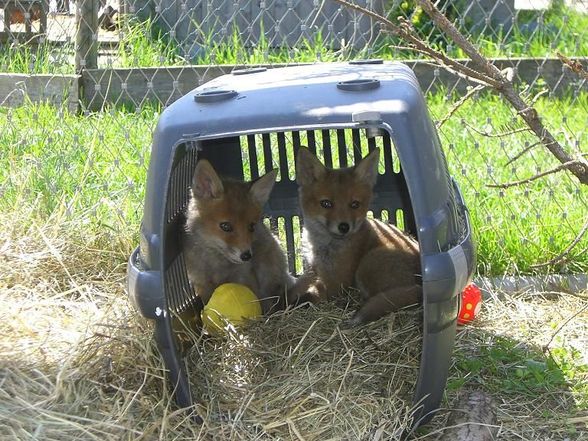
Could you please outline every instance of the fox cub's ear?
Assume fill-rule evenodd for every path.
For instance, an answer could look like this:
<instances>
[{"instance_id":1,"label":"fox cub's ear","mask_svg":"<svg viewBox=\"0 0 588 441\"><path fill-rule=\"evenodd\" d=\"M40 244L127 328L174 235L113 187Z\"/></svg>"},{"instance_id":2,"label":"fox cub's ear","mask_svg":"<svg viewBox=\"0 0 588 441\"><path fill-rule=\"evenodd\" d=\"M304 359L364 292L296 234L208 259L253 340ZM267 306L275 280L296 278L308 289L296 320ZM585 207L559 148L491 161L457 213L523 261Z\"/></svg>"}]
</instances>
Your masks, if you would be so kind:
<instances>
[{"instance_id":1,"label":"fox cub's ear","mask_svg":"<svg viewBox=\"0 0 588 441\"><path fill-rule=\"evenodd\" d=\"M376 149L364 158L355 166L354 171L356 178L366 183L372 187L374 186L377 180L378 175L379 155L379 149Z\"/></svg>"},{"instance_id":2,"label":"fox cub's ear","mask_svg":"<svg viewBox=\"0 0 588 441\"><path fill-rule=\"evenodd\" d=\"M254 199L262 206L266 203L269 198L271 192L274 185L277 174L278 169L273 169L253 182L250 189L250 193Z\"/></svg>"},{"instance_id":3,"label":"fox cub's ear","mask_svg":"<svg viewBox=\"0 0 588 441\"><path fill-rule=\"evenodd\" d=\"M316 156L311 153L307 148L301 146L298 152L296 160L296 180L299 185L308 185L317 180L325 173L326 169Z\"/></svg>"},{"instance_id":4,"label":"fox cub's ear","mask_svg":"<svg viewBox=\"0 0 588 441\"><path fill-rule=\"evenodd\" d=\"M222 194L224 190L222 182L220 178L208 160L202 159L197 163L193 178L192 187L192 191L195 197L201 199L208 199L219 198Z\"/></svg>"}]
</instances>

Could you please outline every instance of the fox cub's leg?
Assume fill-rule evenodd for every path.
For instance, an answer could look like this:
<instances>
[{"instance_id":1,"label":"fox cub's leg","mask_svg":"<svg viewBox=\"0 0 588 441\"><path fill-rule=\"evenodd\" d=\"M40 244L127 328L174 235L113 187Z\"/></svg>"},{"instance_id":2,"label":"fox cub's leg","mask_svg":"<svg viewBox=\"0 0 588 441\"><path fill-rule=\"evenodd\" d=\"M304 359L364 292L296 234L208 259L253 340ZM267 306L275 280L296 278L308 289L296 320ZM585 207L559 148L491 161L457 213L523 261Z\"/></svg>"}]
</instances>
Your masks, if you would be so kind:
<instances>
[{"instance_id":1,"label":"fox cub's leg","mask_svg":"<svg viewBox=\"0 0 588 441\"><path fill-rule=\"evenodd\" d=\"M368 252L361 261L355 275L356 286L360 289L364 303L351 319L344 321L341 325L342 329L361 325L378 319L389 313L420 302L422 295L422 288L416 282L415 276L420 272L418 254L403 250L380 247Z\"/></svg>"},{"instance_id":2,"label":"fox cub's leg","mask_svg":"<svg viewBox=\"0 0 588 441\"><path fill-rule=\"evenodd\" d=\"M256 232L257 239L254 243L253 264L255 273L259 286L259 291L256 292L261 301L262 308L265 315L284 309L286 302L286 295L289 288L294 285L295 279L289 274L286 257L277 239L264 226L260 226Z\"/></svg>"},{"instance_id":3,"label":"fox cub's leg","mask_svg":"<svg viewBox=\"0 0 588 441\"><path fill-rule=\"evenodd\" d=\"M405 306L409 306L417 303L422 295L422 287L414 284L413 286L397 287L382 291L369 298L358 311L357 310L351 318L341 322L340 328L345 329L363 325L376 320L384 316Z\"/></svg>"},{"instance_id":4,"label":"fox cub's leg","mask_svg":"<svg viewBox=\"0 0 588 441\"><path fill-rule=\"evenodd\" d=\"M289 276L285 264L283 268L278 265L272 265L275 261L271 263L269 262L258 266L256 271L259 285L259 289L256 293L260 301L264 315L268 315L274 312L285 309L285 299L289 281Z\"/></svg>"}]
</instances>

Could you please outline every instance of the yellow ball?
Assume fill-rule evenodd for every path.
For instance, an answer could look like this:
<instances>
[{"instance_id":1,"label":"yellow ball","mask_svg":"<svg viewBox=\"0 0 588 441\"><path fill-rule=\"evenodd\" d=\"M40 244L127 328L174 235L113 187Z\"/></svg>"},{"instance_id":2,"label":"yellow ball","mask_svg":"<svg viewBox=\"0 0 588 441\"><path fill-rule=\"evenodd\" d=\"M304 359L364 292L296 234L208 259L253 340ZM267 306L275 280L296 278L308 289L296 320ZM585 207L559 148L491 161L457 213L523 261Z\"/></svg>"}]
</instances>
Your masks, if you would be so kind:
<instances>
[{"instance_id":1,"label":"yellow ball","mask_svg":"<svg viewBox=\"0 0 588 441\"><path fill-rule=\"evenodd\" d=\"M259 300L255 294L247 287L243 285L234 283L225 283L216 288L201 314L203 325L208 332L217 334L223 331L230 325L237 327L243 324L246 319L253 319L261 316L262 312Z\"/></svg>"}]
</instances>

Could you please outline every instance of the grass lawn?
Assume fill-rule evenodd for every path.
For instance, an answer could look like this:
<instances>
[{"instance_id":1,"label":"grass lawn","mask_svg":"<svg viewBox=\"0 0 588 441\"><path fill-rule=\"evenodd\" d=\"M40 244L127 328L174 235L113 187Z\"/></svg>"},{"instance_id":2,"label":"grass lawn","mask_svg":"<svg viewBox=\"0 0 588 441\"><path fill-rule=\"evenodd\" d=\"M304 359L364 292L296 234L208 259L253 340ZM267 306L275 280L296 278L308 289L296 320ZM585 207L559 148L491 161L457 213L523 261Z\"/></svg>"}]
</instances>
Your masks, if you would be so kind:
<instances>
[{"instance_id":1,"label":"grass lawn","mask_svg":"<svg viewBox=\"0 0 588 441\"><path fill-rule=\"evenodd\" d=\"M159 112L156 108L146 107L139 111L116 110L81 116L43 105L34 105L13 109L0 108L0 192L0 210L7 213L29 206L34 218L44 221L57 212L78 221L109 244L118 243L128 252L132 243L136 243L141 213L151 137ZM532 268L533 264L541 263L558 255L572 241L583 225L588 206L586 189L580 187L568 174L555 174L528 185L502 190L486 187L490 184L519 180L558 164L539 145L510 166L506 163L535 139L529 133L518 133L501 138L494 135L520 127L509 109L495 96L483 95L464 106L442 127L441 136L452 173L460 183L470 210L478 244L478 272L482 275L529 273L552 271L567 272L585 272L588 268L588 238L584 238L567 261L554 268ZM573 99L539 99L537 106L562 143L583 146L588 140L585 129L588 94L582 94ZM430 109L434 118L441 119L452 105L443 94L429 96ZM567 112L565 118L560 115L564 108Z\"/></svg>"}]
</instances>

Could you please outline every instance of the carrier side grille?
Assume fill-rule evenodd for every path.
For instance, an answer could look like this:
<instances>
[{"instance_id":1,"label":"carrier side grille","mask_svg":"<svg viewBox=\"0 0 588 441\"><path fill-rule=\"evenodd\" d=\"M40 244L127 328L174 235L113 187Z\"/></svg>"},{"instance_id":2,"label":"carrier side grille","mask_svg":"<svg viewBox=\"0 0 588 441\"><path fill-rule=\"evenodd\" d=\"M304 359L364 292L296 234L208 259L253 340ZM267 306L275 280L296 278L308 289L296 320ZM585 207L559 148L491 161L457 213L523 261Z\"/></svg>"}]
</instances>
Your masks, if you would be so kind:
<instances>
[{"instance_id":1,"label":"carrier side grille","mask_svg":"<svg viewBox=\"0 0 588 441\"><path fill-rule=\"evenodd\" d=\"M166 207L166 221L168 224L174 222L179 215L185 211L189 200L189 189L191 184L192 176L198 158L197 149L190 143L185 145L185 152L175 163L172 170L170 178L168 195Z\"/></svg>"},{"instance_id":2,"label":"carrier side grille","mask_svg":"<svg viewBox=\"0 0 588 441\"><path fill-rule=\"evenodd\" d=\"M165 280L167 297L168 309L177 313L181 312L191 306L196 298L196 295L190 286L186 271L183 253L179 253L175 260L173 260L171 264L165 272Z\"/></svg>"}]
</instances>

